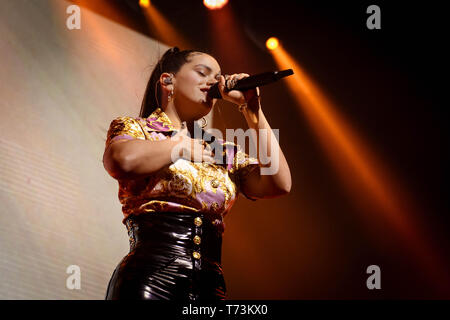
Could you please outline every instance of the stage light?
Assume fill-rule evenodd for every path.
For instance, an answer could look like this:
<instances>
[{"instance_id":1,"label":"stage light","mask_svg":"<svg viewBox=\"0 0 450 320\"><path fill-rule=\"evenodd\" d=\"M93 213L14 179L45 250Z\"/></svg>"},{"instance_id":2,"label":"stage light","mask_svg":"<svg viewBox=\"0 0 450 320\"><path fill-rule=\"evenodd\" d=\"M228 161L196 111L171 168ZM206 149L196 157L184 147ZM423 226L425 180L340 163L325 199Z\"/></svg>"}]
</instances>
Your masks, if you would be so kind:
<instances>
[{"instance_id":1,"label":"stage light","mask_svg":"<svg viewBox=\"0 0 450 320\"><path fill-rule=\"evenodd\" d=\"M153 5L151 1L147 0L140 0L140 6L148 24L148 27L152 35L154 35L157 39L165 44L170 47L176 46L180 48L188 48L193 47L184 38L174 27L166 17Z\"/></svg>"},{"instance_id":2,"label":"stage light","mask_svg":"<svg viewBox=\"0 0 450 320\"><path fill-rule=\"evenodd\" d=\"M141 7L148 8L150 5L150 0L140 0L139 3Z\"/></svg>"},{"instance_id":3,"label":"stage light","mask_svg":"<svg viewBox=\"0 0 450 320\"><path fill-rule=\"evenodd\" d=\"M206 7L211 10L215 10L220 9L225 6L228 2L228 0L204 0L203 2Z\"/></svg>"},{"instance_id":4,"label":"stage light","mask_svg":"<svg viewBox=\"0 0 450 320\"><path fill-rule=\"evenodd\" d=\"M435 282L437 289L443 284L443 289L447 290L446 282L442 280L449 274L445 264L445 259L427 238L423 220L419 220L419 214L416 210L417 206L412 198L407 195L395 177L391 175L382 160L361 137L339 111L340 107L327 96L326 92L281 45L278 50L270 50L280 70L292 68L295 74L285 80L297 102L298 111L302 118L307 120L317 136L322 146L346 189L352 197L353 204L358 207L364 221L374 236L382 235L389 227L404 241L404 246L414 254L419 267Z\"/></svg>"},{"instance_id":5,"label":"stage light","mask_svg":"<svg viewBox=\"0 0 450 320\"><path fill-rule=\"evenodd\" d=\"M276 37L273 37L269 38L266 42L266 46L269 50L273 50L277 48L279 44L279 42L277 38Z\"/></svg>"}]
</instances>

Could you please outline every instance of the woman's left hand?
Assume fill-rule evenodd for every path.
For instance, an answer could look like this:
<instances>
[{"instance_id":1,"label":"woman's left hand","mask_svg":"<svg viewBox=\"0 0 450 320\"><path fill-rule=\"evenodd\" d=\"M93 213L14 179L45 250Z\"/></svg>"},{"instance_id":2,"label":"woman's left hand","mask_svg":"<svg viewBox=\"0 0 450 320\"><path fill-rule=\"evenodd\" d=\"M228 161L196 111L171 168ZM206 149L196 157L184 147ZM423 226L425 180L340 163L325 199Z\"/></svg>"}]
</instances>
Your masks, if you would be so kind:
<instances>
[{"instance_id":1,"label":"woman's left hand","mask_svg":"<svg viewBox=\"0 0 450 320\"><path fill-rule=\"evenodd\" d=\"M237 90L233 90L226 92L224 91L225 87L225 80L229 80L228 82L229 84L231 80L231 87L237 81L244 78L249 77L249 74L243 73L229 75L221 76L219 86L219 90L224 100L231 102L237 105L247 104L247 108L256 113L260 108L259 94L260 92L258 86L254 89L250 89L243 92Z\"/></svg>"}]
</instances>

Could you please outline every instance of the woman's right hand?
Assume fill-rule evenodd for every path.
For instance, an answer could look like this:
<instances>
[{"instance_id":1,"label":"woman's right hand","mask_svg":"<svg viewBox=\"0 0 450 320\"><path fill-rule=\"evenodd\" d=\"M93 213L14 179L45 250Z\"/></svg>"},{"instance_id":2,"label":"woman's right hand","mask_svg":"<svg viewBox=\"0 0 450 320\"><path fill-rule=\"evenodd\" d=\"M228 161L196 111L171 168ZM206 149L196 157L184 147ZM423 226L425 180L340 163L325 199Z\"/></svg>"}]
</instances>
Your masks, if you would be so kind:
<instances>
[{"instance_id":1,"label":"woman's right hand","mask_svg":"<svg viewBox=\"0 0 450 320\"><path fill-rule=\"evenodd\" d=\"M170 139L178 142L176 146L172 150L172 159L174 163L178 158L183 158L195 162L204 162L215 163L214 154L211 149L211 148L207 143L203 144L203 140L196 139L192 139L189 134L186 124L184 123L181 130Z\"/></svg>"}]
</instances>

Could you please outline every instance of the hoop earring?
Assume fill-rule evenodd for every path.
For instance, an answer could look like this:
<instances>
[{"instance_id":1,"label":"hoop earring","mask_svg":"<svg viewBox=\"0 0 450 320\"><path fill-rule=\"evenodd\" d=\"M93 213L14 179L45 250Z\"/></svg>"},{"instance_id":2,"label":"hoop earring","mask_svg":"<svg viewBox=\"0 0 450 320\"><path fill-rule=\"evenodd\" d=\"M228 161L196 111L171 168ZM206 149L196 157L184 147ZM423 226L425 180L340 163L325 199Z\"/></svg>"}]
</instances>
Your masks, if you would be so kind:
<instances>
[{"instance_id":1,"label":"hoop earring","mask_svg":"<svg viewBox=\"0 0 450 320\"><path fill-rule=\"evenodd\" d=\"M201 127L202 129L206 127L208 122L207 123L207 119L204 117L202 117L202 122Z\"/></svg>"}]
</instances>

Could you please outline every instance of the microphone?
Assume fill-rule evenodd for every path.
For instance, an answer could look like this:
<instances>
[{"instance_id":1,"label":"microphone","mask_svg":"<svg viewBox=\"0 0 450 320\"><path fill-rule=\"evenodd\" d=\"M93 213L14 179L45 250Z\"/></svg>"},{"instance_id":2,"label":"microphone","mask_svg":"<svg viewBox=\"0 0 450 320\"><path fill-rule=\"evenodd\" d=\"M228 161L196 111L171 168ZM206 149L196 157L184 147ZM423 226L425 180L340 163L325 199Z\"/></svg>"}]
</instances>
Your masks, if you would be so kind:
<instances>
[{"instance_id":1,"label":"microphone","mask_svg":"<svg viewBox=\"0 0 450 320\"><path fill-rule=\"evenodd\" d=\"M275 82L284 77L292 75L294 73L292 69L288 69L280 71L268 72L250 76L236 81L235 85L231 87L231 83L229 83L230 79L226 81L224 91L227 92L233 90L245 91L254 88L269 84ZM213 98L222 99L222 97L217 82L208 90L208 97Z\"/></svg>"}]
</instances>

